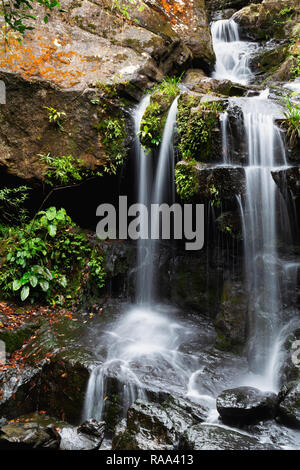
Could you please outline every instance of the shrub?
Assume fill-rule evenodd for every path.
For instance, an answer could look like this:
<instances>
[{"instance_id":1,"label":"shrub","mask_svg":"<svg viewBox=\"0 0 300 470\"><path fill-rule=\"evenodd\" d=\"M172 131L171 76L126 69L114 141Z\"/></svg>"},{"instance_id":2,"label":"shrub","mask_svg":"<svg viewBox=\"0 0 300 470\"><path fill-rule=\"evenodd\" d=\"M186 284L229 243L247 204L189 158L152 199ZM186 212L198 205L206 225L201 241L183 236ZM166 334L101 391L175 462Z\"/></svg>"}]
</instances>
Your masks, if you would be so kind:
<instances>
[{"instance_id":1,"label":"shrub","mask_svg":"<svg viewBox=\"0 0 300 470\"><path fill-rule=\"evenodd\" d=\"M298 104L292 103L289 97L287 97L282 99L287 109L284 113L285 119L283 125L287 130L287 137L291 146L295 145L297 141L300 137L300 105Z\"/></svg>"},{"instance_id":2,"label":"shrub","mask_svg":"<svg viewBox=\"0 0 300 470\"><path fill-rule=\"evenodd\" d=\"M77 297L86 267L90 272L91 279L99 288L103 287L105 275L103 267L103 256L92 248L86 235L79 232L79 230L66 213L65 209L57 210L54 206L44 211L40 211L30 223L22 228L15 228L8 231L2 241L1 258L0 289L5 297L18 297L23 301L28 298L32 301L36 300L54 303L59 299L61 304L67 303L68 299L72 300Z\"/></svg>"}]
</instances>

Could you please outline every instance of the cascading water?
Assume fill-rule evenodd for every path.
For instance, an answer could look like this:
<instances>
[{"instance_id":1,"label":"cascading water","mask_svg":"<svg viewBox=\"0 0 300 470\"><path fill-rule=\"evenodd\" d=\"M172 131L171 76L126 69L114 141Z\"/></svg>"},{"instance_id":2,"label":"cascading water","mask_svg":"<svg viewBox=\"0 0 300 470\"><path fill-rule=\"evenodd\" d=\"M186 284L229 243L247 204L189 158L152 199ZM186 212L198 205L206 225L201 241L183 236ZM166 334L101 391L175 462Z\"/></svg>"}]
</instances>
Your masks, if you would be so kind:
<instances>
[{"instance_id":1,"label":"cascading water","mask_svg":"<svg viewBox=\"0 0 300 470\"><path fill-rule=\"evenodd\" d=\"M280 296L279 269L278 270L279 259L277 249L280 222L276 216L280 202L280 194L270 172L277 166L287 165L284 146L279 130L274 123L274 108L266 101L266 91L259 96L251 99L240 100L244 121L247 143L248 164L245 168L246 180L246 192L244 208L242 215L244 231L245 255L245 262L250 298L249 317L250 339L248 355L251 369L262 376L260 387L266 389L276 390L278 387L279 373L278 369L280 348L278 343L279 339L281 305Z\"/></svg>"},{"instance_id":2,"label":"cascading water","mask_svg":"<svg viewBox=\"0 0 300 470\"><path fill-rule=\"evenodd\" d=\"M240 40L239 33L239 25L232 19L227 20L220 20L212 23L211 31L216 59L215 70L213 74L213 77L221 80L226 79L243 84L247 84L251 80L252 74L249 65L249 60L253 51L256 47L255 43L248 43Z\"/></svg>"},{"instance_id":3,"label":"cascading water","mask_svg":"<svg viewBox=\"0 0 300 470\"><path fill-rule=\"evenodd\" d=\"M178 96L173 102L170 108L164 129L162 142L159 154L151 198L151 203L156 204L167 203L172 204L175 200L174 158L173 137L176 121L178 102ZM151 227L152 232L156 234L157 239L142 241L144 240L138 240L138 251L143 247L147 253L147 260L142 263L142 267L140 279L137 285L137 298L144 303L152 304L155 293L154 266L153 261L158 247L157 243L159 235L159 219L154 220L154 226Z\"/></svg>"},{"instance_id":4,"label":"cascading water","mask_svg":"<svg viewBox=\"0 0 300 470\"><path fill-rule=\"evenodd\" d=\"M246 191L244 202L238 199L241 214L245 256L245 272L249 291L248 332L249 337L248 352L248 361L252 373L245 378L245 385L251 384L263 389L277 391L280 384L280 369L283 358L282 345L289 331L289 322L293 322L293 315L283 314L283 305L281 294L287 279L285 275L284 263L278 255L278 242L283 233L289 235L290 227L286 207L279 190L273 179L271 171L287 166L285 146L280 132L275 123L275 118L281 118L281 109L268 99L268 89L254 98L233 98L229 104L241 108L242 118L240 124L245 130L247 164L245 165ZM255 45L240 40L238 26L233 19L216 21L212 26L213 42L217 60L213 77L220 79L228 79L245 84L251 82L252 74L248 64ZM230 157L233 150L229 145L233 140L230 135L229 112L225 111L221 116L223 163L230 166Z\"/></svg>"},{"instance_id":5,"label":"cascading water","mask_svg":"<svg viewBox=\"0 0 300 470\"><path fill-rule=\"evenodd\" d=\"M154 370L160 362L170 372L178 386L184 388L189 379L189 370L183 360L184 356L178 350L181 344L191 336L191 331L186 327L170 318L168 308L153 303L153 280L154 274L153 259L156 253L157 245L155 240L139 238L138 243L137 268L138 277L136 297L137 305L132 307L100 340L101 348L106 349L104 363L93 370L89 379L83 415L85 419L93 417L100 419L103 415L105 404L104 398L108 392L109 382L109 377L117 376L119 382L123 384L123 389L120 393L124 415L130 405L135 399L145 397L145 384L140 379L138 370L148 368ZM152 174L150 166L151 156L145 153L138 139L135 146L136 162L139 188L138 195L138 202L143 204L150 209L150 203L171 202L174 198L173 147L172 143L177 110L177 97L170 108L166 122L153 185L151 180ZM149 102L150 97L145 97L134 113L134 128L137 135L140 128L141 120ZM141 225L148 224L148 219L142 218Z\"/></svg>"}]
</instances>

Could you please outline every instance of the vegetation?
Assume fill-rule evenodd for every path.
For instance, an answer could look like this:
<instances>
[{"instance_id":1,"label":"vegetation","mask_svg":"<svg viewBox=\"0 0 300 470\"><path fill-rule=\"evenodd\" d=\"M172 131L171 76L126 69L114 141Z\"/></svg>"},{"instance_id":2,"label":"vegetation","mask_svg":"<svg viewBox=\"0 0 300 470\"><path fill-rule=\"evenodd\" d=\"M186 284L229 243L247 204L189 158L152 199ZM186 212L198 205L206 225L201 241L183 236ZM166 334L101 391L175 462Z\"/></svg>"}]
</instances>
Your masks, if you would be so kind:
<instances>
[{"instance_id":1,"label":"vegetation","mask_svg":"<svg viewBox=\"0 0 300 470\"><path fill-rule=\"evenodd\" d=\"M47 164L48 168L45 174L45 181L51 186L71 184L77 183L81 181L90 176L102 176L102 173L99 171L94 171L87 168L83 160L72 157L72 155L56 157L52 157L49 152L47 155L41 154L38 155L41 159L43 161Z\"/></svg>"},{"instance_id":2,"label":"vegetation","mask_svg":"<svg viewBox=\"0 0 300 470\"><path fill-rule=\"evenodd\" d=\"M43 6L50 12L56 8L60 8L60 4L58 0L15 0L12 2L9 0L2 0L1 5L1 12L8 27L17 32L23 34L26 30L30 30L34 29L33 26L27 24L27 20L34 19L35 21L36 17L32 14L32 10L36 2L37 3ZM48 12L44 17L44 23L48 23L49 16Z\"/></svg>"},{"instance_id":3,"label":"vegetation","mask_svg":"<svg viewBox=\"0 0 300 470\"><path fill-rule=\"evenodd\" d=\"M287 137L291 146L295 145L300 138L300 105L292 102L290 98L286 97L287 98L283 98L283 102L288 110L284 112L285 119L283 125L287 130Z\"/></svg>"},{"instance_id":4,"label":"vegetation","mask_svg":"<svg viewBox=\"0 0 300 470\"><path fill-rule=\"evenodd\" d=\"M151 101L144 114L141 123L139 135L140 140L147 152L159 146L162 140L163 132L167 117L168 112L173 100L180 92L179 84L181 80L181 76L179 77L167 77L155 87L152 93Z\"/></svg>"},{"instance_id":5,"label":"vegetation","mask_svg":"<svg viewBox=\"0 0 300 470\"><path fill-rule=\"evenodd\" d=\"M58 126L60 130L64 131L64 129L62 125L62 120L65 119L66 115L66 113L64 112L60 112L55 109L51 107L47 107L47 106L44 108L48 110L48 115L49 123L53 123L54 125Z\"/></svg>"},{"instance_id":6,"label":"vegetation","mask_svg":"<svg viewBox=\"0 0 300 470\"><path fill-rule=\"evenodd\" d=\"M175 179L177 192L183 201L188 201L193 198L197 191L197 183L196 174L194 168L197 162L192 159L184 163L178 164L175 168Z\"/></svg>"},{"instance_id":7,"label":"vegetation","mask_svg":"<svg viewBox=\"0 0 300 470\"><path fill-rule=\"evenodd\" d=\"M201 99L197 97L184 95L179 101L177 124L178 122L178 133L180 137L178 145L178 149L181 155L181 158L186 159L190 158L199 161L208 161L212 155L213 137L212 130L218 125L219 115L223 108L223 103L211 101L201 102Z\"/></svg>"},{"instance_id":8,"label":"vegetation","mask_svg":"<svg viewBox=\"0 0 300 470\"><path fill-rule=\"evenodd\" d=\"M28 199L28 195L30 188L24 185L14 188L4 188L0 190L0 221L5 224L17 224L24 223L27 218L27 211L24 207L24 202Z\"/></svg>"},{"instance_id":9,"label":"vegetation","mask_svg":"<svg viewBox=\"0 0 300 470\"><path fill-rule=\"evenodd\" d=\"M104 167L104 171L115 174L117 170L117 167L123 163L126 153L126 149L124 145L124 141L126 136L125 121L123 117L108 118L110 119L101 120L95 127L101 135L102 139L105 149L106 153L109 157L109 163Z\"/></svg>"},{"instance_id":10,"label":"vegetation","mask_svg":"<svg viewBox=\"0 0 300 470\"><path fill-rule=\"evenodd\" d=\"M54 304L66 305L78 296L83 276L86 268L94 284L99 288L103 287L105 276L102 254L92 248L86 235L80 232L63 208L58 210L53 206L44 211L40 211L30 223L23 226L10 228L2 239L1 258L0 291L5 298L17 297L23 301L27 299Z\"/></svg>"}]
</instances>

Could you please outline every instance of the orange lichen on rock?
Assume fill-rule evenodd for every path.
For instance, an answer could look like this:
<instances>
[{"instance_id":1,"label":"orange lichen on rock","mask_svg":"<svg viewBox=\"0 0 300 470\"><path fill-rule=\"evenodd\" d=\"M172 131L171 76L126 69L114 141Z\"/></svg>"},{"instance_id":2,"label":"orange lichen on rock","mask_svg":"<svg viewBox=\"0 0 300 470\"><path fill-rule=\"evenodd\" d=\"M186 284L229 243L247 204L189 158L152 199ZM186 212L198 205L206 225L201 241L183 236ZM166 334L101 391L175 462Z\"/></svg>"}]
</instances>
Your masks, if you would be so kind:
<instances>
[{"instance_id":1,"label":"orange lichen on rock","mask_svg":"<svg viewBox=\"0 0 300 470\"><path fill-rule=\"evenodd\" d=\"M58 47L55 44L55 40L50 43L45 43L39 34L34 39L34 49L30 43L31 36L27 34L26 42L19 42L17 37L10 37L7 44L1 43L0 68L6 70L18 73L26 80L37 79L41 79L53 82L63 88L67 88L72 87L83 79L86 74L81 67L76 66L76 61L74 57L84 61L81 56L73 51L58 51ZM92 68L88 63L87 68Z\"/></svg>"},{"instance_id":2,"label":"orange lichen on rock","mask_svg":"<svg viewBox=\"0 0 300 470\"><path fill-rule=\"evenodd\" d=\"M194 4L193 0L158 0L158 2L161 6L163 10L165 18L169 20L172 24L176 25L180 23L189 24L189 20L193 12Z\"/></svg>"}]
</instances>

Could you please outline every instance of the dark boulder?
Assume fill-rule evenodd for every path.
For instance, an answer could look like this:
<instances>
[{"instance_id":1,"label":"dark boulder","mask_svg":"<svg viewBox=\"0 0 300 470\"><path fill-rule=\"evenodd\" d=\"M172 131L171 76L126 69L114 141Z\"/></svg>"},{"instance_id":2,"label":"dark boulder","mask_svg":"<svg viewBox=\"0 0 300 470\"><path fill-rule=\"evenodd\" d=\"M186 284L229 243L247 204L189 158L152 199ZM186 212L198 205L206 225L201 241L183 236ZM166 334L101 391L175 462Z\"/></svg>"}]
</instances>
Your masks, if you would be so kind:
<instances>
[{"instance_id":1,"label":"dark boulder","mask_svg":"<svg viewBox=\"0 0 300 470\"><path fill-rule=\"evenodd\" d=\"M269 444L263 444L256 438L233 430L221 428L220 426L205 424L198 424L193 426L186 431L184 435L184 438L181 444L181 448L189 450L269 450L273 448L273 446Z\"/></svg>"},{"instance_id":2,"label":"dark boulder","mask_svg":"<svg viewBox=\"0 0 300 470\"><path fill-rule=\"evenodd\" d=\"M207 409L188 400L180 398L172 398L161 404L152 403L138 400L128 409L127 420L124 420L117 426L113 440L112 447L117 450L168 450L177 449L185 431L191 426L196 423L203 422L207 415Z\"/></svg>"},{"instance_id":3,"label":"dark boulder","mask_svg":"<svg viewBox=\"0 0 300 470\"><path fill-rule=\"evenodd\" d=\"M243 386L232 389L224 390L217 398L217 409L223 422L239 424L248 424L268 419L274 418L277 410L277 397L275 393L261 391L253 387L247 387Z\"/></svg>"},{"instance_id":4,"label":"dark boulder","mask_svg":"<svg viewBox=\"0 0 300 470\"><path fill-rule=\"evenodd\" d=\"M215 345L218 349L235 352L240 352L245 344L246 340L247 313L248 305L248 298L242 284L238 282L230 282L228 281L224 283L222 296L218 314L217 315L214 322L217 333L218 334Z\"/></svg>"},{"instance_id":5,"label":"dark boulder","mask_svg":"<svg viewBox=\"0 0 300 470\"><path fill-rule=\"evenodd\" d=\"M300 429L300 383L298 382L284 387L281 391L280 396L285 398L279 403L278 416L278 420L284 424L295 428Z\"/></svg>"}]
</instances>

